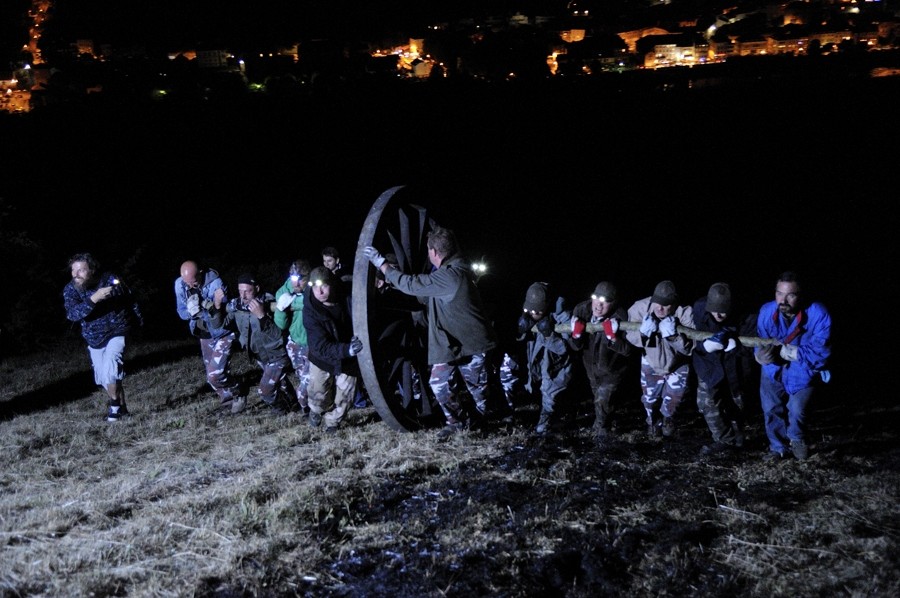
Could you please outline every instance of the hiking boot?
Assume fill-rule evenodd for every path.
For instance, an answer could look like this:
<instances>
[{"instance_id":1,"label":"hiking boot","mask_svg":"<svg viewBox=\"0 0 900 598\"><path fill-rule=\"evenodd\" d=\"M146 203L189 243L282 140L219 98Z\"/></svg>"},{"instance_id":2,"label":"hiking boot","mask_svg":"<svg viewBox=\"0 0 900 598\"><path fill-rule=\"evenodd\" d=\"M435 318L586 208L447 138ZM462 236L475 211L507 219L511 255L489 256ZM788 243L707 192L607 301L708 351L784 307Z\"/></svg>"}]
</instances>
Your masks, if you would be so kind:
<instances>
[{"instance_id":1,"label":"hiking boot","mask_svg":"<svg viewBox=\"0 0 900 598\"><path fill-rule=\"evenodd\" d=\"M126 409L121 406L115 406L109 405L106 417L106 421L110 422L114 422L119 421L123 417L128 414Z\"/></svg>"},{"instance_id":2,"label":"hiking boot","mask_svg":"<svg viewBox=\"0 0 900 598\"><path fill-rule=\"evenodd\" d=\"M791 450L794 456L798 460L806 460L809 456L809 452L807 444L802 440L791 440Z\"/></svg>"},{"instance_id":3,"label":"hiking boot","mask_svg":"<svg viewBox=\"0 0 900 598\"><path fill-rule=\"evenodd\" d=\"M674 436L676 432L676 429L674 421L672 417L664 417L662 422L661 429L662 436L669 438Z\"/></svg>"},{"instance_id":4,"label":"hiking boot","mask_svg":"<svg viewBox=\"0 0 900 598\"><path fill-rule=\"evenodd\" d=\"M717 441L701 447L700 455L706 457L726 454L736 450L736 446L722 442Z\"/></svg>"},{"instance_id":5,"label":"hiking boot","mask_svg":"<svg viewBox=\"0 0 900 598\"><path fill-rule=\"evenodd\" d=\"M236 397L230 401L230 411L232 415L236 415L244 411L246 407L246 397Z\"/></svg>"},{"instance_id":6,"label":"hiking boot","mask_svg":"<svg viewBox=\"0 0 900 598\"><path fill-rule=\"evenodd\" d=\"M543 435L547 433L550 424L551 414L547 412L541 412L535 431L539 435Z\"/></svg>"},{"instance_id":7,"label":"hiking boot","mask_svg":"<svg viewBox=\"0 0 900 598\"><path fill-rule=\"evenodd\" d=\"M466 425L462 422L457 422L455 423L448 423L438 432L437 436L439 440L446 440L464 430Z\"/></svg>"},{"instance_id":8,"label":"hiking boot","mask_svg":"<svg viewBox=\"0 0 900 598\"><path fill-rule=\"evenodd\" d=\"M315 412L309 412L309 425L312 427L319 427L322 422L322 414Z\"/></svg>"},{"instance_id":9,"label":"hiking boot","mask_svg":"<svg viewBox=\"0 0 900 598\"><path fill-rule=\"evenodd\" d=\"M647 425L647 433L650 438L658 438L661 434L661 429L659 425L655 422L649 416L646 421Z\"/></svg>"},{"instance_id":10,"label":"hiking boot","mask_svg":"<svg viewBox=\"0 0 900 598\"><path fill-rule=\"evenodd\" d=\"M763 462L778 462L782 461L785 457L785 453L779 451L769 450L763 457Z\"/></svg>"},{"instance_id":11,"label":"hiking boot","mask_svg":"<svg viewBox=\"0 0 900 598\"><path fill-rule=\"evenodd\" d=\"M739 422L731 421L731 427L733 431L734 437L734 446L737 448L742 448L744 444L745 439L742 426Z\"/></svg>"}]
</instances>

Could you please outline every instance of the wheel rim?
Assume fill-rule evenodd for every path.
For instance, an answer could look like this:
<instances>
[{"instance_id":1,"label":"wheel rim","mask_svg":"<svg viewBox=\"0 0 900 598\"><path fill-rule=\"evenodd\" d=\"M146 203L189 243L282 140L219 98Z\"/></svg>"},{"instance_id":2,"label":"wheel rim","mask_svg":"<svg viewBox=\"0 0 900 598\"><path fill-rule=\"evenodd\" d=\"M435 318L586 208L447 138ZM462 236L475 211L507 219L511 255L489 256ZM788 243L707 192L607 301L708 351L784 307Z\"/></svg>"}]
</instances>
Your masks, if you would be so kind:
<instances>
[{"instance_id":1,"label":"wheel rim","mask_svg":"<svg viewBox=\"0 0 900 598\"><path fill-rule=\"evenodd\" d=\"M354 331L365 343L358 357L362 378L373 405L385 423L396 431L412 431L440 424L444 419L440 407L433 398L428 384L427 339L423 328L413 325L414 316L421 318L425 314L424 307L418 301L397 291L382 295L375 291L376 272L361 251L369 244L383 250L388 244L397 258L400 270L408 274L422 273L428 265L426 239L434 224L423 207L403 201L402 185L384 191L372 206L361 230L354 262L352 289L352 312Z\"/></svg>"}]
</instances>

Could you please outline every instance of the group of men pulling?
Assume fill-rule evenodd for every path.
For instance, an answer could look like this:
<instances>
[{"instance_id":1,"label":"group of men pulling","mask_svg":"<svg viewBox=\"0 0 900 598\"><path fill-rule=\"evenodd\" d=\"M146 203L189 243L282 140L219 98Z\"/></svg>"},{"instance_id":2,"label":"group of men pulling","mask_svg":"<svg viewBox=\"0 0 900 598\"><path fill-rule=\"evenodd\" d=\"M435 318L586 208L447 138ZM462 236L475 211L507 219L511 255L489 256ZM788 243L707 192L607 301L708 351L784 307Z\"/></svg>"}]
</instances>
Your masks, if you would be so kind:
<instances>
[{"instance_id":1,"label":"group of men pulling","mask_svg":"<svg viewBox=\"0 0 900 598\"><path fill-rule=\"evenodd\" d=\"M677 409L689 388L692 369L696 376L696 401L714 440L702 449L708 454L740 448L743 443L745 390L754 357L760 368L759 394L769 443L768 459L784 458L789 451L798 459L808 458L806 419L808 403L817 385L828 378L827 363L830 356L830 315L821 303L803 301L800 282L792 272L784 272L776 282L774 299L752 315L734 314L730 285L718 281L692 305L681 305L673 282L659 282L651 295L634 302L627 310L620 306L618 286L606 280L597 284L591 297L569 309L548 283L536 282L528 288L515 335L521 355L496 358L500 348L493 324L485 314L476 279L451 230L435 226L427 236L430 272L409 275L371 246L362 252L378 272L378 282L425 304L424 336L427 340L428 387L443 412L446 424L438 436L447 438L488 416L491 382L498 379L504 392L504 408L512 410L522 391L542 404L535 432L546 435L552 427L561 395L569 388L579 355L593 395L595 416L592 433L601 444L614 433L613 411L632 357L639 354L641 395L648 433L655 438L675 435ZM248 408L247 386L230 374L229 359L236 342L263 370L257 386L261 402L278 414L298 408L313 425L335 433L362 392L358 359L364 344L353 333L348 276L341 276L339 258L332 266L311 268L308 260L295 260L284 283L274 295L262 292L252 273L237 278L237 297L229 297L219 273L189 260L182 264L174 285L177 311L199 342L208 382L219 398L218 409L235 415ZM80 323L90 351L96 383L110 395L106 418L114 422L128 413L122 383L125 336L142 322L141 310L130 290L110 273L101 273L95 258L83 252L70 259L71 280L63 292L68 320Z\"/></svg>"}]
</instances>

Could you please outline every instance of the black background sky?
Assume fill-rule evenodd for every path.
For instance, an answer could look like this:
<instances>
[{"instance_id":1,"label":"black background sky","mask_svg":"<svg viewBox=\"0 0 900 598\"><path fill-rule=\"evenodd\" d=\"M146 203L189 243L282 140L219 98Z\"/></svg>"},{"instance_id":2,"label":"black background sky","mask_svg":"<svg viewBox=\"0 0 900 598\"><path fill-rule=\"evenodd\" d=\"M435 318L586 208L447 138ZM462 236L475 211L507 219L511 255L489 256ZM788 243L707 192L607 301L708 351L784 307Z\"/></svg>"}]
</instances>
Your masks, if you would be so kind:
<instances>
[{"instance_id":1,"label":"black background sky","mask_svg":"<svg viewBox=\"0 0 900 598\"><path fill-rule=\"evenodd\" d=\"M485 257L494 269L482 283L488 298L514 318L528 283L547 279L574 300L586 297L601 278L619 282L628 301L648 295L658 280L674 279L685 301L692 302L715 281L728 281L752 308L769 299L776 275L793 267L806 274L815 297L825 300L848 327L863 288L873 300L897 296L895 202L898 81L857 77L737 78L721 86L666 91L660 86L407 86L392 88L355 88L294 102L100 109L67 107L0 119L0 162L3 168L4 234L23 231L39 247L48 270L41 274L56 294L69 278L64 262L75 251L91 250L110 266L133 268L159 307L158 321L176 326L170 288L182 260L190 257L207 261L226 273L268 262L283 271L296 256L317 260L320 247L334 244L352 258L363 221L376 198L389 187L406 184L410 200L424 205L439 223L457 229L468 257ZM887 331L869 330L869 339L887 339Z\"/></svg>"}]
</instances>

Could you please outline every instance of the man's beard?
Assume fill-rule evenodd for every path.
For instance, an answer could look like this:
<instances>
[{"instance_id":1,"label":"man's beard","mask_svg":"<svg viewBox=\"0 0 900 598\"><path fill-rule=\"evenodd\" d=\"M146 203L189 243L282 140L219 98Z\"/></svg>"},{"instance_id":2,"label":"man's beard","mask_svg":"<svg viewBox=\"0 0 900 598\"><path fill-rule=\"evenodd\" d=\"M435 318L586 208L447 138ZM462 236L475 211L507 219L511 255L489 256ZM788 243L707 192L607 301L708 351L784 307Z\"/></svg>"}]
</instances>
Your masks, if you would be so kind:
<instances>
[{"instance_id":1,"label":"man's beard","mask_svg":"<svg viewBox=\"0 0 900 598\"><path fill-rule=\"evenodd\" d=\"M78 278L73 278L73 283L75 287L79 290L84 290L90 288L94 281L94 277L90 275L82 280L76 279Z\"/></svg>"}]
</instances>

